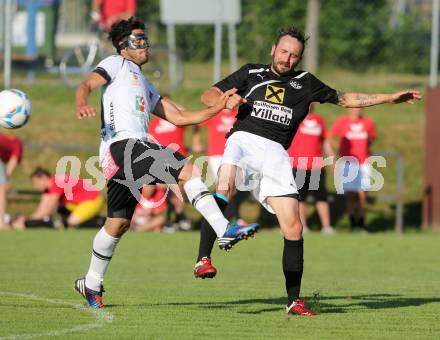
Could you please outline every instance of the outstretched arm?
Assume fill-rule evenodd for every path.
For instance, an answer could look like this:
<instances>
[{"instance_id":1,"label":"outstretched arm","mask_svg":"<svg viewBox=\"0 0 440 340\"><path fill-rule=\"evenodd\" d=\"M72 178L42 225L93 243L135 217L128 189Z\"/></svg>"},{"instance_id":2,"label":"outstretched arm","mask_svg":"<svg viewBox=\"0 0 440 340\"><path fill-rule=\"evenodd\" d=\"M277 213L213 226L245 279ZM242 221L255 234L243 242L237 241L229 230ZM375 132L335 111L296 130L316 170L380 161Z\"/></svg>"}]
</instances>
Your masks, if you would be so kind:
<instances>
[{"instance_id":1,"label":"outstretched arm","mask_svg":"<svg viewBox=\"0 0 440 340\"><path fill-rule=\"evenodd\" d=\"M210 88L203 93L201 97L201 102L204 104L209 107L213 106L218 99L223 93L220 89L214 86ZM234 92L232 95L230 95L226 104L226 108L228 109L232 109L236 108L242 104L247 102L247 100ZM230 91L229 89L227 92Z\"/></svg>"},{"instance_id":2,"label":"outstretched arm","mask_svg":"<svg viewBox=\"0 0 440 340\"><path fill-rule=\"evenodd\" d=\"M337 98L332 102L335 104L347 108L360 107L364 107L382 104L387 103L391 103L395 104L402 103L407 102L405 103L413 104L416 100L420 100L422 97L419 91L413 90L406 90L388 94L378 94L356 93L352 92L352 93L337 92Z\"/></svg>"},{"instance_id":3,"label":"outstretched arm","mask_svg":"<svg viewBox=\"0 0 440 340\"><path fill-rule=\"evenodd\" d=\"M103 77L97 73L93 72L77 87L76 93L76 114L79 119L89 117L93 117L97 114L95 108L88 104L88 98L91 92L97 88L106 84L107 80Z\"/></svg>"},{"instance_id":4,"label":"outstretched arm","mask_svg":"<svg viewBox=\"0 0 440 340\"><path fill-rule=\"evenodd\" d=\"M158 116L170 122L175 125L180 127L188 125L192 125L200 123L211 118L221 111L225 108L229 97L233 95L236 91L236 89L231 89L220 95L214 102L214 105L205 109L197 111L184 111L179 109L173 102L163 98L158 102L153 112Z\"/></svg>"}]
</instances>

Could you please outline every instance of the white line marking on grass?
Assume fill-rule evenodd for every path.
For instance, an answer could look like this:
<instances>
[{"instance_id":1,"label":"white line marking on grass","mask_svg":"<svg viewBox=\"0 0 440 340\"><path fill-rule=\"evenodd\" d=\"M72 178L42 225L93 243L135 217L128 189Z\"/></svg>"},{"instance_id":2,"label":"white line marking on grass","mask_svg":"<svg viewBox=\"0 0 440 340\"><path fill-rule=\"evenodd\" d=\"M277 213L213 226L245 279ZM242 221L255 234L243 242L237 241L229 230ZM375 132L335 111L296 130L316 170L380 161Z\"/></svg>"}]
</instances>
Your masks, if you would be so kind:
<instances>
[{"instance_id":1,"label":"white line marking on grass","mask_svg":"<svg viewBox=\"0 0 440 340\"><path fill-rule=\"evenodd\" d=\"M54 336L58 336L70 333L83 331L85 330L102 327L113 322L113 315L110 313L101 309L94 309L86 307L80 304L68 302L62 300L52 299L45 298L30 294L26 294L7 292L0 292L0 295L7 296L17 297L39 301L55 304L68 305L73 307L93 314L96 319L95 322L76 326L69 328L41 333L25 334L11 335L0 337L0 340L21 339L29 339L41 337Z\"/></svg>"}]
</instances>

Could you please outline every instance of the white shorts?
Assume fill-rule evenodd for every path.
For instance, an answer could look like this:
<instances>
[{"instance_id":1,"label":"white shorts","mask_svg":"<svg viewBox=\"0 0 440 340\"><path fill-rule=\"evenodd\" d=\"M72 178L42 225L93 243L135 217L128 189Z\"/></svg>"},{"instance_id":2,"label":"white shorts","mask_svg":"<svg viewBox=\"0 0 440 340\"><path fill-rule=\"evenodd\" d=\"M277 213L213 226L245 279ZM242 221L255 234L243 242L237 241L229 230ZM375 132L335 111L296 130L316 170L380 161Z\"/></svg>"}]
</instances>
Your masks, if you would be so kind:
<instances>
[{"instance_id":1,"label":"white shorts","mask_svg":"<svg viewBox=\"0 0 440 340\"><path fill-rule=\"evenodd\" d=\"M269 212L275 213L267 203L266 198L271 197L291 195L296 196L298 192L294 179L288 153L280 144L270 140L247 132L240 131L232 134L227 140L223 157L220 164L230 164L238 166L242 171L237 173L236 184L237 189L241 191L250 191L253 195Z\"/></svg>"},{"instance_id":2,"label":"white shorts","mask_svg":"<svg viewBox=\"0 0 440 340\"><path fill-rule=\"evenodd\" d=\"M353 157L343 157L337 161L335 171L335 184L337 193L353 192L368 191L371 186L371 175L372 177L371 165L367 163L359 164L357 160Z\"/></svg>"}]
</instances>

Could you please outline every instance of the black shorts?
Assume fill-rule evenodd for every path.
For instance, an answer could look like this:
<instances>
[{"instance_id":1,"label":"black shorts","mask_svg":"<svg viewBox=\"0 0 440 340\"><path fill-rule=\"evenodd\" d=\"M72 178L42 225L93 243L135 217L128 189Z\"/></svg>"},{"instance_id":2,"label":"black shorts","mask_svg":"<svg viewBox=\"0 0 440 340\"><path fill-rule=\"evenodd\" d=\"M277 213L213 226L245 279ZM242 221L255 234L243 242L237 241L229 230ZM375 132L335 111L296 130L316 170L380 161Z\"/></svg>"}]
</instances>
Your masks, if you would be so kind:
<instances>
[{"instance_id":1,"label":"black shorts","mask_svg":"<svg viewBox=\"0 0 440 340\"><path fill-rule=\"evenodd\" d=\"M325 169L310 170L300 169L293 168L292 170L298 190L299 194L299 200L304 202L309 195L313 197L317 201L327 201L327 194L325 176Z\"/></svg>"},{"instance_id":2,"label":"black shorts","mask_svg":"<svg viewBox=\"0 0 440 340\"><path fill-rule=\"evenodd\" d=\"M110 145L110 153L114 163L118 169L111 179L107 182L107 217L131 219L135 208L140 198L142 187L144 185L152 185L160 183L169 184L177 184L180 173L188 159L173 149L160 145L133 139L125 139L127 140L118 141Z\"/></svg>"}]
</instances>

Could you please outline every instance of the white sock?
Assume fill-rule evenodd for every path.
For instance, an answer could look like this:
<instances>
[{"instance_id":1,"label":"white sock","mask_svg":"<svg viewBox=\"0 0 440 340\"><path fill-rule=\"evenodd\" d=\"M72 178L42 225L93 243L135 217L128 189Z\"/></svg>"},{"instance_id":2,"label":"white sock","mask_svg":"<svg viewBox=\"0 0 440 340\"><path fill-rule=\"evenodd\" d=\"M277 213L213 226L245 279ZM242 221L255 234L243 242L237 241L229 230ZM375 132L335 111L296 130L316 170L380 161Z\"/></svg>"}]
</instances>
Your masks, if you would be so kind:
<instances>
[{"instance_id":1,"label":"white sock","mask_svg":"<svg viewBox=\"0 0 440 340\"><path fill-rule=\"evenodd\" d=\"M193 178L186 182L184 186L184 189L190 202L201 214L208 222L214 230L219 238L223 236L226 230L227 226L229 222L224 216L217 204L215 200L204 183L202 182L201 178L197 177L198 178Z\"/></svg>"},{"instance_id":2,"label":"white sock","mask_svg":"<svg viewBox=\"0 0 440 340\"><path fill-rule=\"evenodd\" d=\"M114 252L119 239L111 236L105 231L103 226L96 235L93 242L93 248L90 266L86 278L85 283L86 287L95 291L100 291L103 280L104 275L107 269Z\"/></svg>"}]
</instances>

